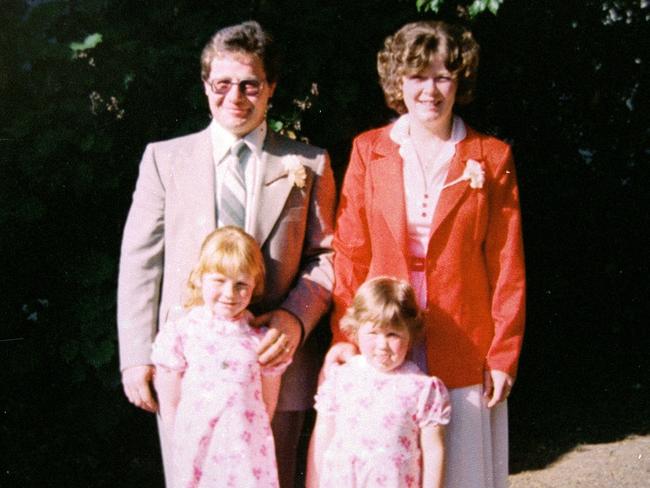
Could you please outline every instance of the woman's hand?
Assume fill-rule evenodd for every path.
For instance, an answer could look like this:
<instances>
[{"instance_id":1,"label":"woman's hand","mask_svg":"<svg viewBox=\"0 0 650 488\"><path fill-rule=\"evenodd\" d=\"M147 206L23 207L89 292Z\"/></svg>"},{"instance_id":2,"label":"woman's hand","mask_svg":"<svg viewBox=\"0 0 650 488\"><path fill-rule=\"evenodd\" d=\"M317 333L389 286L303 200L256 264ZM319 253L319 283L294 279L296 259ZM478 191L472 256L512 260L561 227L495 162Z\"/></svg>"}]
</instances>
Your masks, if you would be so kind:
<instances>
[{"instance_id":1,"label":"woman's hand","mask_svg":"<svg viewBox=\"0 0 650 488\"><path fill-rule=\"evenodd\" d=\"M487 407L490 408L507 399L514 384L514 378L502 370L484 370L484 380L483 387L484 391L483 395L487 402Z\"/></svg>"}]
</instances>

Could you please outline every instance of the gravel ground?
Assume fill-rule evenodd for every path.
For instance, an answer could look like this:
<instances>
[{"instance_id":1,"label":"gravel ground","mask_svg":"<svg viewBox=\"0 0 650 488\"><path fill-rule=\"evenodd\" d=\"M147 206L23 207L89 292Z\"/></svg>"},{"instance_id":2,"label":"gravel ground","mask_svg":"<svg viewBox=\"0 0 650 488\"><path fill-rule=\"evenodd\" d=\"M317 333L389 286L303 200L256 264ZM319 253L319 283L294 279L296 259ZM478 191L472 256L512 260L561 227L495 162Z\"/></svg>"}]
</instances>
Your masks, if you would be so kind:
<instances>
[{"instance_id":1,"label":"gravel ground","mask_svg":"<svg viewBox=\"0 0 650 488\"><path fill-rule=\"evenodd\" d=\"M650 436L631 436L619 442L604 444L587 444L579 446L542 470L521 472L509 477L510 488L650 488Z\"/></svg>"}]
</instances>

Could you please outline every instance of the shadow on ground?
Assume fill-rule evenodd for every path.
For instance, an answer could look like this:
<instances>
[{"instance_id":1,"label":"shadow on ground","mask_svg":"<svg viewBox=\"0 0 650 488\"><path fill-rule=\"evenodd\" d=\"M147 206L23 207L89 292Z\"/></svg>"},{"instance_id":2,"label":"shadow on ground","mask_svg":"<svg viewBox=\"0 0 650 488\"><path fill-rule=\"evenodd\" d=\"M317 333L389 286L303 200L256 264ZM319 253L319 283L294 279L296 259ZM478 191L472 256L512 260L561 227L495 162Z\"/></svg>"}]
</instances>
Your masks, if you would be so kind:
<instances>
[{"instance_id":1,"label":"shadow on ground","mask_svg":"<svg viewBox=\"0 0 650 488\"><path fill-rule=\"evenodd\" d=\"M593 334L577 334L567 323L564 329L544 327L536 331L530 331L537 324L529 322L529 333L522 358L522 364L516 390L510 401L510 473L546 468L562 455L580 445L614 442L633 434L644 435L650 433L649 364L646 342L637 332L626 338L624 328L617 334L602 335L603 327L595 328Z\"/></svg>"}]
</instances>

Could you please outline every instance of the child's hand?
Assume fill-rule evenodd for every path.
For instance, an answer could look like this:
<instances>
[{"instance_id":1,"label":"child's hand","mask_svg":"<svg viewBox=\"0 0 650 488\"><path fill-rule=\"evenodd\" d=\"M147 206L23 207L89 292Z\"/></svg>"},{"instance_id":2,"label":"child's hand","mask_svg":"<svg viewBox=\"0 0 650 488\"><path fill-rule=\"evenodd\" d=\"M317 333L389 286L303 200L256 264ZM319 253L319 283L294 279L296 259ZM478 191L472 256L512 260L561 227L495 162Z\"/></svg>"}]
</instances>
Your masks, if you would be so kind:
<instances>
[{"instance_id":1,"label":"child's hand","mask_svg":"<svg viewBox=\"0 0 650 488\"><path fill-rule=\"evenodd\" d=\"M484 397L488 402L486 407L490 408L507 399L514 383L514 378L505 372L498 370L486 370L484 373Z\"/></svg>"},{"instance_id":2,"label":"child's hand","mask_svg":"<svg viewBox=\"0 0 650 488\"><path fill-rule=\"evenodd\" d=\"M155 370L153 366L149 365L144 365L140 366L136 366L125 369L122 373L122 381L124 391L129 401L136 406L146 411L153 412L157 412L158 406L153 394L151 386L153 375Z\"/></svg>"},{"instance_id":3,"label":"child's hand","mask_svg":"<svg viewBox=\"0 0 650 488\"><path fill-rule=\"evenodd\" d=\"M282 309L276 309L274 311L261 315L253 320L253 325L258 326L267 325L269 329L257 348L258 358L260 364L267 366L277 366L291 359L300 344L302 330L302 326L297 318L292 314Z\"/></svg>"}]
</instances>

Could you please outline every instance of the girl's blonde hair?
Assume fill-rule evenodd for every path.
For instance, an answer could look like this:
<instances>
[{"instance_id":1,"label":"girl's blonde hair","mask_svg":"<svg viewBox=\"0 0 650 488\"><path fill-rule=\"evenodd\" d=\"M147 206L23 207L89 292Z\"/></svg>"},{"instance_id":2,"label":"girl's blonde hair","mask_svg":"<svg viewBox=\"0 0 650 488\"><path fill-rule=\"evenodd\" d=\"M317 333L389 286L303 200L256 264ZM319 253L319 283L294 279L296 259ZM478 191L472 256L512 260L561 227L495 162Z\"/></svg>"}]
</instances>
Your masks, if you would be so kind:
<instances>
[{"instance_id":1,"label":"girl's blonde hair","mask_svg":"<svg viewBox=\"0 0 650 488\"><path fill-rule=\"evenodd\" d=\"M369 280L360 286L356 293L352 303L341 320L340 328L352 342L357 343L357 334L361 325L368 322L381 329L390 327L400 330L406 330L409 334L411 345L418 339L422 332L423 326L420 310L418 306L414 290L408 282L391 277L381 276Z\"/></svg>"},{"instance_id":2,"label":"girl's blonde hair","mask_svg":"<svg viewBox=\"0 0 650 488\"><path fill-rule=\"evenodd\" d=\"M265 268L262 253L255 239L238 227L232 226L225 226L214 231L206 237L201 247L199 261L190 274L187 284L186 297L183 304L185 308L203 305L201 284L202 276L206 273L219 273L232 278L236 277L242 273L248 274L254 279L255 285L253 292L253 301L263 294L264 288Z\"/></svg>"}]
</instances>

